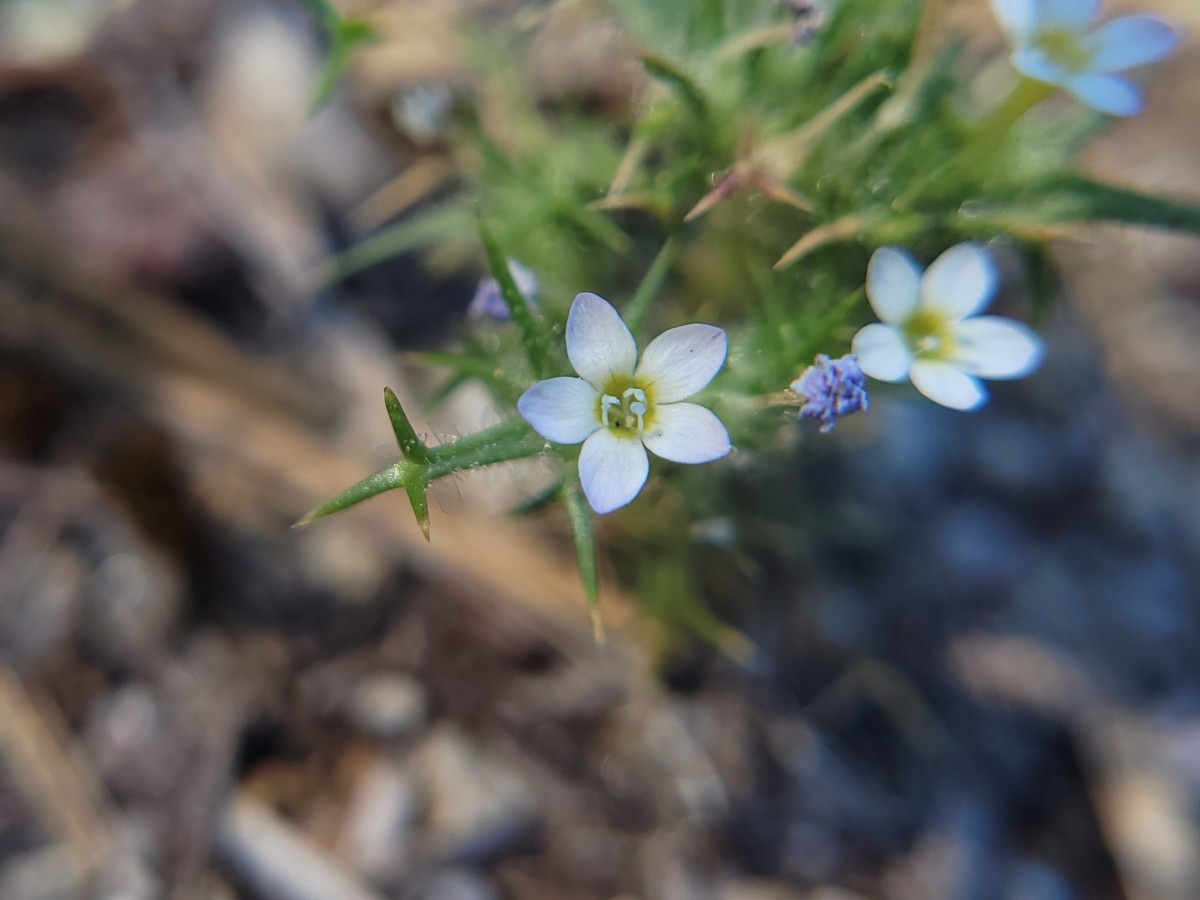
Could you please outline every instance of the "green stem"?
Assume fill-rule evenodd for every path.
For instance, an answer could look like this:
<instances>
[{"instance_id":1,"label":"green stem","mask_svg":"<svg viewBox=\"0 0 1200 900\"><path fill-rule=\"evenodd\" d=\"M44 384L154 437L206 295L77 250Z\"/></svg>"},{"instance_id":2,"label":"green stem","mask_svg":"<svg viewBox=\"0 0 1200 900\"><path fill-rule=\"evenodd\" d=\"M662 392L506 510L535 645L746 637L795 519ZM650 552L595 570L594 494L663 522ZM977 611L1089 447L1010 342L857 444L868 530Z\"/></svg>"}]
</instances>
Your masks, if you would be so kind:
<instances>
[{"instance_id":1,"label":"green stem","mask_svg":"<svg viewBox=\"0 0 1200 900\"><path fill-rule=\"evenodd\" d=\"M535 455L545 450L546 442L522 419L513 419L452 442L428 448L429 464L425 481L431 481L457 471L478 468Z\"/></svg>"},{"instance_id":2,"label":"green stem","mask_svg":"<svg viewBox=\"0 0 1200 900\"><path fill-rule=\"evenodd\" d=\"M973 133L956 156L941 166L935 167L913 181L892 204L895 209L908 210L913 208L929 188L944 182L951 174L971 176L973 182L986 181L990 166L1012 128L1028 111L1055 92L1054 86L1029 78L1023 77L1010 94L997 108L975 125Z\"/></svg>"},{"instance_id":3,"label":"green stem","mask_svg":"<svg viewBox=\"0 0 1200 900\"><path fill-rule=\"evenodd\" d=\"M521 419L514 419L453 442L434 447L418 444L423 452L411 455L364 479L313 510L296 524L301 525L348 508L386 491L402 489L408 494L418 521L428 540L428 503L424 492L431 482L454 473L536 455L544 450L546 442ZM397 428L398 438L403 429ZM393 410L389 400L389 414Z\"/></svg>"},{"instance_id":4,"label":"green stem","mask_svg":"<svg viewBox=\"0 0 1200 900\"><path fill-rule=\"evenodd\" d=\"M860 286L839 300L821 317L805 343L805 354L798 362L804 367L820 347L825 345L839 326L844 324L849 313L853 311L865 297L865 290Z\"/></svg>"},{"instance_id":5,"label":"green stem","mask_svg":"<svg viewBox=\"0 0 1200 900\"><path fill-rule=\"evenodd\" d=\"M543 330L535 319L526 300L517 287L503 251L484 222L480 219L479 230L491 271L499 286L502 297L508 308L514 324L518 330L527 359L535 377L539 380L545 378L549 367L549 357Z\"/></svg>"},{"instance_id":6,"label":"green stem","mask_svg":"<svg viewBox=\"0 0 1200 900\"><path fill-rule=\"evenodd\" d=\"M629 329L636 334L651 303L658 293L667 274L677 260L682 248L682 242L676 237L671 237L664 244L644 276L625 312L624 318Z\"/></svg>"},{"instance_id":7,"label":"green stem","mask_svg":"<svg viewBox=\"0 0 1200 900\"><path fill-rule=\"evenodd\" d=\"M960 162L968 166L986 166L1003 143L1005 138L1015 124L1034 107L1052 95L1056 89L1053 85L1023 76L1007 98L993 112L978 123L970 140L960 154Z\"/></svg>"},{"instance_id":8,"label":"green stem","mask_svg":"<svg viewBox=\"0 0 1200 900\"><path fill-rule=\"evenodd\" d=\"M567 481L562 492L576 549L578 565L587 600L596 643L603 643L605 638L603 624L599 614L599 583L594 530L595 514L584 498L577 474Z\"/></svg>"}]
</instances>

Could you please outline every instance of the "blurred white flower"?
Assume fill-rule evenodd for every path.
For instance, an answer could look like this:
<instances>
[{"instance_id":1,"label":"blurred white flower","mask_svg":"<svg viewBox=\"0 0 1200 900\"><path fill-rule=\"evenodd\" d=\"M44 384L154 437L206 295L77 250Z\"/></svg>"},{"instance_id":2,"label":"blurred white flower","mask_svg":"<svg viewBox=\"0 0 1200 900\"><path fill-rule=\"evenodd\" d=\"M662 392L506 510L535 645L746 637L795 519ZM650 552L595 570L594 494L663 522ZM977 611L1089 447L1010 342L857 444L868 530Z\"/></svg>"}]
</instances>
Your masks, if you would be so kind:
<instances>
[{"instance_id":1,"label":"blurred white flower","mask_svg":"<svg viewBox=\"0 0 1200 900\"><path fill-rule=\"evenodd\" d=\"M980 379L1016 379L1035 370L1044 352L1040 338L1025 325L1000 317L975 315L989 304L999 283L991 257L975 243L962 243L947 250L924 272L906 251L886 246L874 252L868 267L866 290L871 306L882 322L865 326L853 337L852 348L864 373L881 381L900 382L908 378L922 394L942 405L963 411L977 408L988 399Z\"/></svg>"},{"instance_id":2,"label":"blurred white flower","mask_svg":"<svg viewBox=\"0 0 1200 900\"><path fill-rule=\"evenodd\" d=\"M558 377L535 383L518 401L519 411L540 435L563 445L584 442L579 457L579 472L584 492L595 511L604 514L625 506L637 496L649 475L648 450L665 459L694 465L724 457L731 449L729 434L717 416L703 406L682 401L704 388L722 367L728 347L724 330L707 324L690 324L670 329L653 340L638 359L636 342L617 311L598 294L579 293L574 300L567 320L566 343L568 356L579 377Z\"/></svg>"},{"instance_id":3,"label":"blurred white flower","mask_svg":"<svg viewBox=\"0 0 1200 900\"><path fill-rule=\"evenodd\" d=\"M1158 19L1141 14L1116 19L1094 28L1101 0L991 0L993 11L1013 46L1012 62L1021 74L1063 88L1089 107L1115 116L1133 116L1142 110L1142 98L1136 84L1116 73L1160 60L1172 52L1180 39L1178 33Z\"/></svg>"}]
</instances>

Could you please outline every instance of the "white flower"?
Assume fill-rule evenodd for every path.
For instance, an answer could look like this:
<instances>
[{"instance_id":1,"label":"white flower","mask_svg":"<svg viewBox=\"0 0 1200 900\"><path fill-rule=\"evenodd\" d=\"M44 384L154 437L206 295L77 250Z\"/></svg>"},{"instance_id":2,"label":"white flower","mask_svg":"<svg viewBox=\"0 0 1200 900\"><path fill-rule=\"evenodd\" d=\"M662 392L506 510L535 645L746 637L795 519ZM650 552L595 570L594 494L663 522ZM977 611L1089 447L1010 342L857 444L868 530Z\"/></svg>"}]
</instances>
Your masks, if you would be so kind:
<instances>
[{"instance_id":1,"label":"white flower","mask_svg":"<svg viewBox=\"0 0 1200 900\"><path fill-rule=\"evenodd\" d=\"M1000 317L975 315L990 303L999 280L989 255L977 244L962 243L947 250L924 272L906 251L886 246L874 252L868 267L866 290L871 306L882 322L865 326L853 337L852 348L864 373L879 380L897 382L910 378L920 392L941 405L960 410L975 409L986 401L987 393L979 378L1010 379L1026 376L1036 368L1042 356L1042 341L1025 325Z\"/></svg>"},{"instance_id":2,"label":"white flower","mask_svg":"<svg viewBox=\"0 0 1200 900\"><path fill-rule=\"evenodd\" d=\"M562 444L583 443L578 462L583 490L593 508L602 515L624 506L636 497L649 475L647 449L664 459L694 465L724 457L731 449L728 432L714 413L698 404L681 402L706 386L723 365L728 348L724 330L707 324L691 324L673 328L655 338L638 359L636 342L617 311L607 301L593 293L578 293L570 309L566 332L567 354L579 377L556 377L536 383L517 401L520 412L541 436Z\"/></svg>"},{"instance_id":3,"label":"white flower","mask_svg":"<svg viewBox=\"0 0 1200 900\"><path fill-rule=\"evenodd\" d=\"M1063 88L1085 104L1101 112L1119 116L1131 116L1140 113L1142 102L1139 90L1130 80L1114 73L1157 61L1169 55L1178 43L1179 35L1164 23L1150 16L1136 15L1115 19L1093 30L1101 0L991 0L993 11L1013 46L1012 62L1021 74Z\"/></svg>"}]
</instances>

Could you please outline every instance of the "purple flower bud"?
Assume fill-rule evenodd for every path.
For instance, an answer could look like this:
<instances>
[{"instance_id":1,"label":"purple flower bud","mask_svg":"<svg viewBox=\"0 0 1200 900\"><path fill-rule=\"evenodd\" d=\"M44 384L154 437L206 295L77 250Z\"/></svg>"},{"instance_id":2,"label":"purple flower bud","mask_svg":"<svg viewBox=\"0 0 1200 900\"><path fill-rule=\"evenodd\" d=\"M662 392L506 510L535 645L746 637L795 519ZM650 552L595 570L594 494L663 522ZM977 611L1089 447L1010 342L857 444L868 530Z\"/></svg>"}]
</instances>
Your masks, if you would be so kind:
<instances>
[{"instance_id":1,"label":"purple flower bud","mask_svg":"<svg viewBox=\"0 0 1200 900\"><path fill-rule=\"evenodd\" d=\"M508 307L503 298L498 283L494 278L489 277L480 280L468 308L468 315L474 318L487 318L500 322L510 322L511 317ZM539 287L539 281L536 274L530 269L513 259L507 259L508 266L518 290L532 309L536 310Z\"/></svg>"},{"instance_id":2,"label":"purple flower bud","mask_svg":"<svg viewBox=\"0 0 1200 900\"><path fill-rule=\"evenodd\" d=\"M846 355L834 361L823 353L816 357L814 364L805 369L790 386L793 391L807 401L800 410L801 417L817 419L822 423L820 430L824 433L831 432L838 418L868 408L869 404L865 377L854 355Z\"/></svg>"}]
</instances>

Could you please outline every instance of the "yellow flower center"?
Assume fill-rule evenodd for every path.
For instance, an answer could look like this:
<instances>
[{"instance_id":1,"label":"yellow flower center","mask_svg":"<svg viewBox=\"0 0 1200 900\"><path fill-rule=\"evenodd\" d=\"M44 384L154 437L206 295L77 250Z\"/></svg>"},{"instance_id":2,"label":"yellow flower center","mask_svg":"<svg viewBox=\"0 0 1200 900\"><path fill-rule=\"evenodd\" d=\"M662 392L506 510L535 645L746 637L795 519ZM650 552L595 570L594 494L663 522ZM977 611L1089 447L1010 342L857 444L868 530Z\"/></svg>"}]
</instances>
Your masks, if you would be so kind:
<instances>
[{"instance_id":1,"label":"yellow flower center","mask_svg":"<svg viewBox=\"0 0 1200 900\"><path fill-rule=\"evenodd\" d=\"M951 321L939 312L927 309L917 309L904 320L901 326L905 340L913 354L920 359L946 360L953 357L956 347L955 336Z\"/></svg>"},{"instance_id":2,"label":"yellow flower center","mask_svg":"<svg viewBox=\"0 0 1200 900\"><path fill-rule=\"evenodd\" d=\"M1081 40L1077 32L1063 28L1045 30L1037 34L1033 45L1048 58L1073 73L1085 72L1091 64L1092 52Z\"/></svg>"},{"instance_id":3,"label":"yellow flower center","mask_svg":"<svg viewBox=\"0 0 1200 900\"><path fill-rule=\"evenodd\" d=\"M640 435L649 427L655 410L651 392L642 384L629 377L613 377L606 386L599 397L599 416L603 425L619 436L632 437Z\"/></svg>"}]
</instances>

